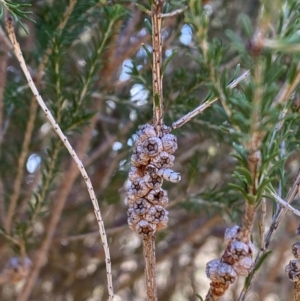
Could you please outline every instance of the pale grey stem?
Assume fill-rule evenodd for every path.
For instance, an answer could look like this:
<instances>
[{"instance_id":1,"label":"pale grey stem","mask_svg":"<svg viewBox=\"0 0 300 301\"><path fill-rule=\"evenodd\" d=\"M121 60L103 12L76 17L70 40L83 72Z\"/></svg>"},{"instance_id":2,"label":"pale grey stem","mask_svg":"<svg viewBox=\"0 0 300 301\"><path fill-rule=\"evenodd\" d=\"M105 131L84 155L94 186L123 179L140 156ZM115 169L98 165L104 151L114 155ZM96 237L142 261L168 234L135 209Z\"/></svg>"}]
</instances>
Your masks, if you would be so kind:
<instances>
[{"instance_id":1,"label":"pale grey stem","mask_svg":"<svg viewBox=\"0 0 300 301\"><path fill-rule=\"evenodd\" d=\"M294 213L295 215L300 216L300 211L296 209L289 204L285 201L277 194L273 192L270 192L270 194L280 205L281 206Z\"/></svg>"},{"instance_id":2,"label":"pale grey stem","mask_svg":"<svg viewBox=\"0 0 300 301\"><path fill-rule=\"evenodd\" d=\"M171 125L172 130L179 128L196 116L201 113L206 109L212 105L212 104L218 100L218 97L212 98L214 99L209 100L195 108L195 109L184 116L180 118L180 119L172 123L172 127ZM248 69L247 71L240 76L236 79L231 82L227 87L230 89L232 89L236 87L239 83L249 76L250 72Z\"/></svg>"},{"instance_id":3,"label":"pale grey stem","mask_svg":"<svg viewBox=\"0 0 300 301\"><path fill-rule=\"evenodd\" d=\"M153 123L159 135L161 131L161 127L163 124L163 95L162 76L162 72L161 68L162 64L162 19L160 16L163 7L164 1L157 1L152 7L151 15L152 27L153 32L152 33L152 73L153 95Z\"/></svg>"},{"instance_id":4,"label":"pale grey stem","mask_svg":"<svg viewBox=\"0 0 300 301\"><path fill-rule=\"evenodd\" d=\"M188 7L189 6L184 6L183 8L175 10L175 11L168 13L160 14L159 16L162 18L164 18L176 16L180 14L185 11Z\"/></svg>"},{"instance_id":5,"label":"pale grey stem","mask_svg":"<svg viewBox=\"0 0 300 301\"><path fill-rule=\"evenodd\" d=\"M24 59L22 53L21 49L15 35L12 20L11 18L8 18L6 22L6 26L8 33L10 39L13 45L13 49L23 71L30 87L38 103L44 112L47 118L58 135L71 155L77 166L81 174L85 181L94 209L99 228L99 231L104 248L106 265L108 286L109 296L109 300L112 301L114 297L112 279L110 254L106 235L103 221L100 210L91 181L82 163L78 157L75 151L62 131L60 127L47 107L41 96L38 91L32 79L27 67Z\"/></svg>"}]
</instances>

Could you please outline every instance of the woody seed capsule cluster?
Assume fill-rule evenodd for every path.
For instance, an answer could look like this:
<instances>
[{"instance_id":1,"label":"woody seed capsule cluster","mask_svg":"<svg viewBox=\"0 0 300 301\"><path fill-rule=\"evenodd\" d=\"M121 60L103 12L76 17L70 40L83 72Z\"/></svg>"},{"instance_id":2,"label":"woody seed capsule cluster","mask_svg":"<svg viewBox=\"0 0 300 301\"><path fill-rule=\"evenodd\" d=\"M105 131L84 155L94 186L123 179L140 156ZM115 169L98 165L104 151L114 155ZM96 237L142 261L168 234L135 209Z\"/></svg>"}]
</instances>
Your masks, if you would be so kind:
<instances>
[{"instance_id":1,"label":"woody seed capsule cluster","mask_svg":"<svg viewBox=\"0 0 300 301\"><path fill-rule=\"evenodd\" d=\"M181 179L180 175L172 170L173 164L175 157L172 155L177 148L177 141L175 136L169 133L170 131L168 127L164 126L162 130L162 137L158 136L153 125L146 124L139 127L131 158L131 167L128 176L130 183L127 193L128 215L128 223L130 228L145 238L154 235L155 232L166 227L168 222L168 212L165 208L168 203L168 198L167 191L161 188L164 180L176 183Z\"/></svg>"},{"instance_id":2,"label":"woody seed capsule cluster","mask_svg":"<svg viewBox=\"0 0 300 301\"><path fill-rule=\"evenodd\" d=\"M0 273L0 284L9 283L17 283L20 281L24 280L28 276L30 272L32 267L32 263L30 259L27 257L22 258L18 257L11 257Z\"/></svg>"},{"instance_id":3,"label":"woody seed capsule cluster","mask_svg":"<svg viewBox=\"0 0 300 301\"><path fill-rule=\"evenodd\" d=\"M300 281L300 242L296 242L292 247L292 252L294 256L297 259L293 260L290 260L289 264L286 266L285 271L286 275L288 276L289 280L295 283L299 283ZM299 226L296 232L297 236L300 236L300 226Z\"/></svg>"},{"instance_id":4,"label":"woody seed capsule cluster","mask_svg":"<svg viewBox=\"0 0 300 301\"><path fill-rule=\"evenodd\" d=\"M207 277L211 280L210 286L213 295L219 297L223 295L228 288L230 284L235 282L237 276L247 276L254 264L252 257L254 249L253 245L250 241L246 243L241 241L238 235L240 228L237 226L236 226L226 229L224 237L225 243L227 243L227 246L220 260L218 259L213 260L207 263L206 270Z\"/></svg>"}]
</instances>

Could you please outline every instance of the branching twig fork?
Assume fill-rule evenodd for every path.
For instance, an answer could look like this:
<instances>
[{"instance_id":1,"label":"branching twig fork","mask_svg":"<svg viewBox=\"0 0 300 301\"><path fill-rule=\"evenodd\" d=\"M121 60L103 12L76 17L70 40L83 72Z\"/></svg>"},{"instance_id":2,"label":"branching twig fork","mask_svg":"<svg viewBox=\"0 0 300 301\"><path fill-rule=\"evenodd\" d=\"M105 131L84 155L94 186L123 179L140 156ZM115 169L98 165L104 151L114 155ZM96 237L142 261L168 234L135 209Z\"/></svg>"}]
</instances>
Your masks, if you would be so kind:
<instances>
[{"instance_id":1,"label":"branching twig fork","mask_svg":"<svg viewBox=\"0 0 300 301\"><path fill-rule=\"evenodd\" d=\"M214 99L208 100L204 103L195 108L195 109L179 119L177 121L173 122L171 127L173 131L174 130L181 127L182 126L186 123L209 107L219 99L220 98L216 97ZM248 70L245 72L240 76L231 82L228 86L229 90L234 88L242 81L250 75L250 71Z\"/></svg>"}]
</instances>

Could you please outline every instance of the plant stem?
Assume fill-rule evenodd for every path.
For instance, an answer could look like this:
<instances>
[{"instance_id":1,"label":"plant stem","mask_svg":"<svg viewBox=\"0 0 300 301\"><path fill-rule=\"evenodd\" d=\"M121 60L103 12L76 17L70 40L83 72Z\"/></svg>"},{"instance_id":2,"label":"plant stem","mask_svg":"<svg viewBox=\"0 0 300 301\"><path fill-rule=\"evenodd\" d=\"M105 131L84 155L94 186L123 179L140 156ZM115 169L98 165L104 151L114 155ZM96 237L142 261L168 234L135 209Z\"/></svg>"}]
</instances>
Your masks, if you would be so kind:
<instances>
[{"instance_id":1,"label":"plant stem","mask_svg":"<svg viewBox=\"0 0 300 301\"><path fill-rule=\"evenodd\" d=\"M155 246L155 236L150 236L149 238L145 239L143 239L143 252L145 260L145 274L146 278L147 296L147 300L150 301L156 301L157 299L157 291L156 278L155 267L156 263Z\"/></svg>"},{"instance_id":2,"label":"plant stem","mask_svg":"<svg viewBox=\"0 0 300 301\"><path fill-rule=\"evenodd\" d=\"M151 16L152 24L152 45L153 49L152 54L152 71L153 93L153 122L155 127L158 132L158 135L160 135L161 129L162 124L163 126L163 98L162 75L161 71L162 57L162 38L161 34L162 26L162 20L161 16L164 0L155 0L152 6Z\"/></svg>"},{"instance_id":3,"label":"plant stem","mask_svg":"<svg viewBox=\"0 0 300 301\"><path fill-rule=\"evenodd\" d=\"M36 87L27 68L26 64L23 57L21 49L18 42L17 42L13 26L12 18L8 18L6 21L6 26L9 37L12 43L15 54L19 61L21 67L24 73L30 87L38 103L44 112L47 118L69 152L76 164L78 169L82 176L85 181L94 209L99 228L99 232L101 237L104 249L105 254L108 285L109 296L109 300L112 301L114 297L112 281L111 269L111 265L110 254L105 231L104 224L102 218L101 213L95 193L91 182L82 163L77 154L62 131L60 127L47 107Z\"/></svg>"},{"instance_id":4,"label":"plant stem","mask_svg":"<svg viewBox=\"0 0 300 301\"><path fill-rule=\"evenodd\" d=\"M294 301L300 301L300 281L298 281L294 283Z\"/></svg>"},{"instance_id":5,"label":"plant stem","mask_svg":"<svg viewBox=\"0 0 300 301\"><path fill-rule=\"evenodd\" d=\"M220 98L216 97L214 99L208 100L204 103L195 108L195 109L187 114L176 121L172 123L172 130L179 128L196 116L201 113L207 108L209 107L219 99ZM227 87L231 89L235 88L239 83L250 75L250 71L248 70L245 72L240 76L231 82Z\"/></svg>"}]
</instances>

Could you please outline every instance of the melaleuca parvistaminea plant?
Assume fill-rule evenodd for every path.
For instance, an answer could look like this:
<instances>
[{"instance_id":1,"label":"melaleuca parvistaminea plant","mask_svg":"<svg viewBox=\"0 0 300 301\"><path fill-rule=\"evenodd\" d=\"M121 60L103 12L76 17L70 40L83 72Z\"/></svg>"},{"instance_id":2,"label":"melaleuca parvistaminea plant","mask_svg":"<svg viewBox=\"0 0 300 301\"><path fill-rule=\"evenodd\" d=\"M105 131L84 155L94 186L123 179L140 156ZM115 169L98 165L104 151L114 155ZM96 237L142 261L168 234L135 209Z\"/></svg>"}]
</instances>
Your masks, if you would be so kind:
<instances>
[{"instance_id":1,"label":"melaleuca parvistaminea plant","mask_svg":"<svg viewBox=\"0 0 300 301\"><path fill-rule=\"evenodd\" d=\"M129 187L127 192L128 216L128 221L129 227L144 238L146 238L154 235L156 231L165 228L168 222L168 211L165 209L168 203L168 198L167 191L162 189L163 179L176 183L180 181L181 178L179 174L170 169L172 167L175 158L173 154L177 148L177 140L175 136L170 133L170 128L163 126L160 136L152 125L147 124L140 126L136 134L136 138L133 149L133 153L131 157L131 166L128 177L129 179Z\"/></svg>"}]
</instances>

